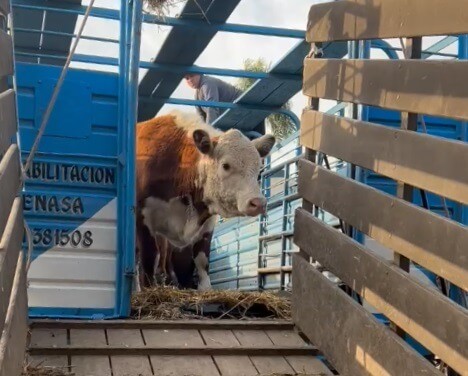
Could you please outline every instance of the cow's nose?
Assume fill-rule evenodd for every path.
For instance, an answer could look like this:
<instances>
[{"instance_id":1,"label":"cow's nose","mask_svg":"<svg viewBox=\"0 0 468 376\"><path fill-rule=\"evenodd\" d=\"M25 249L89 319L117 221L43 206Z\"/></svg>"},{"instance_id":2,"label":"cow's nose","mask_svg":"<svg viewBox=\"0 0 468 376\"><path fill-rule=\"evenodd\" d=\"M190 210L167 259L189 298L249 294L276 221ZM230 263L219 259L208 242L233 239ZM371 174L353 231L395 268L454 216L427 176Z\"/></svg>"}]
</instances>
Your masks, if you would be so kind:
<instances>
[{"instance_id":1,"label":"cow's nose","mask_svg":"<svg viewBox=\"0 0 468 376\"><path fill-rule=\"evenodd\" d=\"M266 199L264 198L259 197L249 200L246 214L250 216L255 216L260 214L264 214L266 209Z\"/></svg>"}]
</instances>

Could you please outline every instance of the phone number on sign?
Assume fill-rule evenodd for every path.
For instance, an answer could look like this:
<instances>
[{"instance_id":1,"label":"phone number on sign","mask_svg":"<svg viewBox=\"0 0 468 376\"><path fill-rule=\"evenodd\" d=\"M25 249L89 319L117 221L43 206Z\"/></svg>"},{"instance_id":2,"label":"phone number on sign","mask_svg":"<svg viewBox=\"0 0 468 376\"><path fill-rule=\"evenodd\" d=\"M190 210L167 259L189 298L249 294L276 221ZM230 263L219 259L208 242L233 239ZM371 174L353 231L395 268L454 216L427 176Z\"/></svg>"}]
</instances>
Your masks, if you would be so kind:
<instances>
[{"instance_id":1,"label":"phone number on sign","mask_svg":"<svg viewBox=\"0 0 468 376\"><path fill-rule=\"evenodd\" d=\"M43 229L33 228L33 245L48 246L52 245L59 246L65 246L69 244L73 247L78 247L89 248L93 244L92 233L91 231L86 231L83 233L79 230L47 229Z\"/></svg>"}]
</instances>

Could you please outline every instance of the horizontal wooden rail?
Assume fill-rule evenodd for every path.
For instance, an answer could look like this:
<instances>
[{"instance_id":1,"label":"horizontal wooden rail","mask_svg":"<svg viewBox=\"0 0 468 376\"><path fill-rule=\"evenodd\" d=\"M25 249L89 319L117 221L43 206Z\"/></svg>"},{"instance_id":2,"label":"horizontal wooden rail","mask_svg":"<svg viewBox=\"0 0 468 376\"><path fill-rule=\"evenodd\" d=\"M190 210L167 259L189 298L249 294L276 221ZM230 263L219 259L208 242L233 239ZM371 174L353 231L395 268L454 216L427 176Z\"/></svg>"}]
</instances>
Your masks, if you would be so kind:
<instances>
[{"instance_id":1,"label":"horizontal wooden rail","mask_svg":"<svg viewBox=\"0 0 468 376\"><path fill-rule=\"evenodd\" d=\"M298 209L295 218L295 243L311 257L350 286L372 306L456 370L462 374L468 369L468 311L452 301L433 288L424 285L396 266L382 259L346 235L337 231L302 209Z\"/></svg>"},{"instance_id":2,"label":"horizontal wooden rail","mask_svg":"<svg viewBox=\"0 0 468 376\"><path fill-rule=\"evenodd\" d=\"M19 253L18 259L14 276L12 292L10 297L9 306L4 328L0 340L0 376L8 376L19 375L23 367L24 358L26 347L28 328L27 322L28 314L28 308L26 282L26 274L23 251Z\"/></svg>"},{"instance_id":3,"label":"horizontal wooden rail","mask_svg":"<svg viewBox=\"0 0 468 376\"><path fill-rule=\"evenodd\" d=\"M360 231L374 239L383 245L405 256L466 290L468 289L468 259L466 251L468 247L468 229L464 226L424 209L360 183L344 177L320 167L311 162L301 161L299 165L299 191L303 198L319 206L326 211L342 219Z\"/></svg>"},{"instance_id":4,"label":"horizontal wooden rail","mask_svg":"<svg viewBox=\"0 0 468 376\"><path fill-rule=\"evenodd\" d=\"M411 0L342 0L337 2L329 2L311 6L309 14L306 38L308 42L328 42L342 40L374 39L385 38L410 37L437 35L455 35L468 33L468 4L463 0Z\"/></svg>"},{"instance_id":5,"label":"horizontal wooden rail","mask_svg":"<svg viewBox=\"0 0 468 376\"><path fill-rule=\"evenodd\" d=\"M3 158L0 162L0 240L8 218L9 217L12 204L17 194L20 182L20 169L19 150L17 145L11 145Z\"/></svg>"},{"instance_id":6,"label":"horizontal wooden rail","mask_svg":"<svg viewBox=\"0 0 468 376\"><path fill-rule=\"evenodd\" d=\"M0 29L0 52L1 50L0 57L0 78L9 75L13 74L13 46L11 36L4 31Z\"/></svg>"},{"instance_id":7,"label":"horizontal wooden rail","mask_svg":"<svg viewBox=\"0 0 468 376\"><path fill-rule=\"evenodd\" d=\"M3 235L0 241L0 326L0 334L3 329L9 306L10 297L19 253L20 253L22 243L24 227L23 226L23 210L21 198L16 198L9 216L8 222Z\"/></svg>"},{"instance_id":8,"label":"horizontal wooden rail","mask_svg":"<svg viewBox=\"0 0 468 376\"><path fill-rule=\"evenodd\" d=\"M188 346L184 347L176 346L166 346L162 343L161 346L135 346L131 347L125 346L111 346L111 345L95 347L83 346L71 346L30 347L28 351L30 355L113 355L172 355L170 356L193 355L228 355L232 356L237 355L262 356L279 355L283 356L296 355L317 355L318 351L315 347L309 346L240 346Z\"/></svg>"},{"instance_id":9,"label":"horizontal wooden rail","mask_svg":"<svg viewBox=\"0 0 468 376\"><path fill-rule=\"evenodd\" d=\"M17 125L16 119L16 115L15 92L10 89L0 94L0 160L10 145L12 139L16 133Z\"/></svg>"},{"instance_id":10,"label":"horizontal wooden rail","mask_svg":"<svg viewBox=\"0 0 468 376\"><path fill-rule=\"evenodd\" d=\"M207 321L199 320L107 320L61 320L40 319L36 320L32 320L30 324L31 329L126 329L194 329L201 330L205 329L228 330L292 330L294 325L292 322L283 320L277 321L265 321L257 320L253 321L225 320L211 320Z\"/></svg>"},{"instance_id":11,"label":"horizontal wooden rail","mask_svg":"<svg viewBox=\"0 0 468 376\"><path fill-rule=\"evenodd\" d=\"M460 168L468 165L468 144L464 142L448 140L424 134L420 134L369 123L326 114L310 110L303 113L302 118L300 142L304 146L344 160L386 176L438 194L463 203L468 204L468 168Z\"/></svg>"},{"instance_id":12,"label":"horizontal wooden rail","mask_svg":"<svg viewBox=\"0 0 468 376\"><path fill-rule=\"evenodd\" d=\"M304 73L303 93L308 96L381 107L401 111L405 111L464 120L468 120L468 107L465 102L468 94L468 62L464 61L376 60L306 59Z\"/></svg>"},{"instance_id":13,"label":"horizontal wooden rail","mask_svg":"<svg viewBox=\"0 0 468 376\"><path fill-rule=\"evenodd\" d=\"M393 332L376 320L371 313L358 304L338 287L333 284L303 258L295 253L293 257L293 318L296 324L304 333L324 354L326 359L343 375L387 375L410 376L440 376L443 375Z\"/></svg>"}]
</instances>

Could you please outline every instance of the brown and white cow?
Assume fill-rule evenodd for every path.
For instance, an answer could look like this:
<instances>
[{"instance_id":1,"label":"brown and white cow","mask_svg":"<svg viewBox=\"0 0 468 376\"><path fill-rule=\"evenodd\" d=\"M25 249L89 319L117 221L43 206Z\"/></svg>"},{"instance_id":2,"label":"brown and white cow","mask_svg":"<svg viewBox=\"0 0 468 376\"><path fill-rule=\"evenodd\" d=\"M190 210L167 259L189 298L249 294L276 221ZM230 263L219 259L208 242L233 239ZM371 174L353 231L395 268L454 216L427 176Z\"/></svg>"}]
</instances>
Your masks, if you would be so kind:
<instances>
[{"instance_id":1,"label":"brown and white cow","mask_svg":"<svg viewBox=\"0 0 468 376\"><path fill-rule=\"evenodd\" d=\"M265 211L266 201L259 188L258 177L261 167L261 159L268 155L276 140L270 134L251 141L239 131L234 129L224 132L219 131L203 122L196 114L185 114L177 111L138 124L136 153L137 171L137 247L141 265L140 282L144 287L154 284L155 265L161 265L158 243L165 240L177 248L181 248L192 245L213 231L218 215L228 218L239 216L257 216ZM195 264L201 278L198 288L205 289L210 287L207 271L208 260L204 252L199 252L195 260Z\"/></svg>"}]
</instances>

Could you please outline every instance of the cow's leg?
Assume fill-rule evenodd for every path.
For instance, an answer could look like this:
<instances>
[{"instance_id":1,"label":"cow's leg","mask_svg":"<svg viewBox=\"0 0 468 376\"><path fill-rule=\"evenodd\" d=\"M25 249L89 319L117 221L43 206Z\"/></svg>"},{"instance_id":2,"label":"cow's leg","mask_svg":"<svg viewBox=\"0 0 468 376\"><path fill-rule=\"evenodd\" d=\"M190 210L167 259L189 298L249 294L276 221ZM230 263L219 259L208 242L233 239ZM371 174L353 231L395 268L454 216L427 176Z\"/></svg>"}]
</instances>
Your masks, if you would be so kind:
<instances>
[{"instance_id":1,"label":"cow's leg","mask_svg":"<svg viewBox=\"0 0 468 376\"><path fill-rule=\"evenodd\" d=\"M208 273L209 257L212 235L213 237L213 233L211 230L210 232L204 233L202 237L199 241L194 244L193 248L193 252L194 260L198 276L198 290L205 291L211 289L211 285L210 278Z\"/></svg>"},{"instance_id":2,"label":"cow's leg","mask_svg":"<svg viewBox=\"0 0 468 376\"><path fill-rule=\"evenodd\" d=\"M150 287L154 285L154 273L156 261L158 254L158 250L155 241L146 225L137 219L137 245L139 252L139 258L141 270L139 271L140 283L140 287Z\"/></svg>"},{"instance_id":3,"label":"cow's leg","mask_svg":"<svg viewBox=\"0 0 468 376\"><path fill-rule=\"evenodd\" d=\"M177 276L175 272L172 260L172 255L174 251L174 246L170 244L169 243L167 249L166 270L169 282L172 285L178 287L179 283L178 282Z\"/></svg>"},{"instance_id":4,"label":"cow's leg","mask_svg":"<svg viewBox=\"0 0 468 376\"><path fill-rule=\"evenodd\" d=\"M167 279L167 272L166 268L168 248L169 246L167 239L160 235L156 235L156 244L158 248L160 257L159 257L156 269L156 274L157 282L165 286Z\"/></svg>"},{"instance_id":5,"label":"cow's leg","mask_svg":"<svg viewBox=\"0 0 468 376\"><path fill-rule=\"evenodd\" d=\"M140 253L139 249L137 245L135 248L135 262L136 264L135 271L132 283L132 292L140 292L141 290L140 277L140 257L141 251ZM137 241L138 243L138 238Z\"/></svg>"},{"instance_id":6,"label":"cow's leg","mask_svg":"<svg viewBox=\"0 0 468 376\"><path fill-rule=\"evenodd\" d=\"M181 249L176 249L172 252L171 263L172 267L178 283L178 287L184 289L192 289L196 288L193 276L195 268L193 257L193 252L192 246L188 246Z\"/></svg>"}]
</instances>

